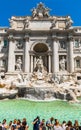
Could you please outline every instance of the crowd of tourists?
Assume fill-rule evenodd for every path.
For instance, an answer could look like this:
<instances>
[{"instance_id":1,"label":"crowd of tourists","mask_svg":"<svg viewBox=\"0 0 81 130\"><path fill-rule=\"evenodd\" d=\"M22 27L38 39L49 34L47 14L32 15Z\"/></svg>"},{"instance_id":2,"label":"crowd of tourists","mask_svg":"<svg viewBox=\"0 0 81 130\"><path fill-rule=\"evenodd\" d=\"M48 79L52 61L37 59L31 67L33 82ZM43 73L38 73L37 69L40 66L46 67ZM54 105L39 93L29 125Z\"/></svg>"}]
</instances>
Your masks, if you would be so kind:
<instances>
[{"instance_id":1,"label":"crowd of tourists","mask_svg":"<svg viewBox=\"0 0 81 130\"><path fill-rule=\"evenodd\" d=\"M49 118L46 122L45 119L40 120L40 117L38 116L31 122L32 128L32 130L81 130L81 126L79 125L78 120L75 120L74 124L71 123L73 122L69 120L68 122L64 121L60 124L58 120L59 119L54 119L53 117ZM19 120L15 119L14 120L9 122L9 123L8 125L6 119L5 119L1 122L0 123L0 130L31 130L27 122L26 118L21 119L23 120L17 119Z\"/></svg>"}]
</instances>

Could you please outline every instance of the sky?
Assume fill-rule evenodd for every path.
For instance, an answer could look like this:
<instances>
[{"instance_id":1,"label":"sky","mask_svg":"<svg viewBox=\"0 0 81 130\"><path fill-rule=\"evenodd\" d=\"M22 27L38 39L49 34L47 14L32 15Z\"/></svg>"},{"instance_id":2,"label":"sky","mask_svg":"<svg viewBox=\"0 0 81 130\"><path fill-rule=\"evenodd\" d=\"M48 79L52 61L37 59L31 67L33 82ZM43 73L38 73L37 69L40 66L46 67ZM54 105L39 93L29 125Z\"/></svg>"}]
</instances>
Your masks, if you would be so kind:
<instances>
[{"instance_id":1,"label":"sky","mask_svg":"<svg viewBox=\"0 0 81 130\"><path fill-rule=\"evenodd\" d=\"M65 16L70 15L73 21L73 26L81 26L81 0L0 0L0 27L4 27L4 26L8 27L9 25L9 20L11 17L12 16L29 16L29 15L31 16L32 15L31 10L34 6L35 8L39 2L41 2L45 4L45 6L51 9L50 14L50 15L61 16Z\"/></svg>"}]
</instances>

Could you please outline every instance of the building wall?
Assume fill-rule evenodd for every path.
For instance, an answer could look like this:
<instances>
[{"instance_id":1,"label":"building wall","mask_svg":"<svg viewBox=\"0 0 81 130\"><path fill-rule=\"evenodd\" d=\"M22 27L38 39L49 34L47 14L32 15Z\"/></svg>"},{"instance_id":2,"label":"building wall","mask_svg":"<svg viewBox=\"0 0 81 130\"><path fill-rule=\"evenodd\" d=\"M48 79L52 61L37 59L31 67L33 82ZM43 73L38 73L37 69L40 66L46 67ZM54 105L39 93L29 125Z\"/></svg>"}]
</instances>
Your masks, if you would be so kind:
<instances>
[{"instance_id":1,"label":"building wall","mask_svg":"<svg viewBox=\"0 0 81 130\"><path fill-rule=\"evenodd\" d=\"M48 73L53 73L53 74L57 73L61 73L65 72L67 73L80 72L81 70L81 27L72 27L71 24L72 23L71 20L70 16L60 17L52 16L48 16L38 15L34 17L33 16L17 17L12 16L10 20L10 27L8 28L0 28L0 70L1 72L10 73L18 73L21 71L25 73L33 73L36 69L36 62L41 55L42 59L44 67ZM68 24L69 21L69 26L67 26Z\"/></svg>"}]
</instances>

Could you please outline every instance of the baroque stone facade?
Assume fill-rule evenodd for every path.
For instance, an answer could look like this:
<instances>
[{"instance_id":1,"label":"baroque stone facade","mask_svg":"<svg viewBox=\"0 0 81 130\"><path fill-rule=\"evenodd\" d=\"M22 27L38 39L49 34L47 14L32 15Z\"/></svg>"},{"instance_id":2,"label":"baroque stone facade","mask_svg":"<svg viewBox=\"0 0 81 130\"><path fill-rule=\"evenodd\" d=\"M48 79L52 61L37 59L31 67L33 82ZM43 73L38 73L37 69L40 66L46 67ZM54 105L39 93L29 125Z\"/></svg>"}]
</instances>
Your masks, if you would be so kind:
<instances>
[{"instance_id":1,"label":"baroque stone facade","mask_svg":"<svg viewBox=\"0 0 81 130\"><path fill-rule=\"evenodd\" d=\"M50 10L49 8L45 7L45 5L44 4L40 2L37 6L37 7L32 9L31 12L32 12L32 16L26 16L20 17L12 16L10 20L9 19L10 25L11 26L7 28L5 27L0 27L0 72L3 73L3 71L6 75L9 74L13 75L20 72L21 71L26 74L32 73L36 71L42 71L43 68L47 73L54 73L52 74L61 73L73 73L80 72L81 70L81 27L76 27L72 26L73 21L72 20L70 16L50 16L49 12Z\"/></svg>"}]
</instances>

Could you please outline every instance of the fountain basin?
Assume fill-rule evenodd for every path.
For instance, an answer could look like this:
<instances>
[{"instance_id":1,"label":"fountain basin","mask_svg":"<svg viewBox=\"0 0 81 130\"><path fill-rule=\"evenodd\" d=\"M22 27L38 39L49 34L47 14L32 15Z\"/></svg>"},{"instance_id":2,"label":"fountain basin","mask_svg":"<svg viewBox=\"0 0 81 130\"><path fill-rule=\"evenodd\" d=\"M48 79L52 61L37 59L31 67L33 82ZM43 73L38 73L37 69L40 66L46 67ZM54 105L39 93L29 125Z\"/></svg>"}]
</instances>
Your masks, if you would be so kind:
<instances>
[{"instance_id":1,"label":"fountain basin","mask_svg":"<svg viewBox=\"0 0 81 130\"><path fill-rule=\"evenodd\" d=\"M41 119L45 118L43 119L47 120L52 116L60 121L60 123L64 120L68 121L69 120L73 121L74 124L74 120L78 119L80 123L81 121L81 104L72 104L68 102L58 100L52 101L48 101L50 102L46 101L42 102L25 100L17 99L18 100L13 99L15 100L6 100L0 101L0 121L2 121L4 117L5 119L6 117L8 123L9 121L14 119L14 118L18 119L22 119L22 118L26 117L29 125L29 129L32 130L32 126L33 127L31 122L32 122L34 118L38 115L40 116L40 120Z\"/></svg>"}]
</instances>

